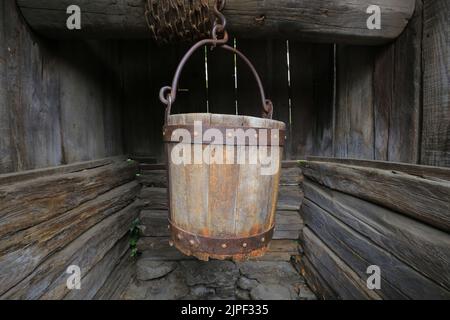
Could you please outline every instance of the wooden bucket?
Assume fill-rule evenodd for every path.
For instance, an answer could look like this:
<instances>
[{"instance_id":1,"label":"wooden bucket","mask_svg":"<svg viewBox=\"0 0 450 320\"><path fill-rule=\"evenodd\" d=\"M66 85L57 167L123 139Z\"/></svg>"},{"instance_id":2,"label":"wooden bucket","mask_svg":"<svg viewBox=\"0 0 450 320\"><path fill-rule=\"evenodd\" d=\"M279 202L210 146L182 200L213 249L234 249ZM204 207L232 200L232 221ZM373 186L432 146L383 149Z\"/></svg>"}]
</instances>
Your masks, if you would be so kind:
<instances>
[{"instance_id":1,"label":"wooden bucket","mask_svg":"<svg viewBox=\"0 0 450 320\"><path fill-rule=\"evenodd\" d=\"M195 45L181 62L171 87L161 88L160 98L167 105L166 118L163 134L167 152L169 185L169 226L171 233L171 244L187 255L192 255L201 260L216 259L231 259L239 261L252 257L262 256L266 251L273 234L282 154L285 137L285 123L271 120L272 104L265 98L260 79L250 62L239 51L225 45L225 49L236 52L251 68L260 87L264 118L203 113L170 115L171 106L175 100L179 75L187 58L196 49ZM170 95L165 93L170 89Z\"/></svg>"}]
</instances>

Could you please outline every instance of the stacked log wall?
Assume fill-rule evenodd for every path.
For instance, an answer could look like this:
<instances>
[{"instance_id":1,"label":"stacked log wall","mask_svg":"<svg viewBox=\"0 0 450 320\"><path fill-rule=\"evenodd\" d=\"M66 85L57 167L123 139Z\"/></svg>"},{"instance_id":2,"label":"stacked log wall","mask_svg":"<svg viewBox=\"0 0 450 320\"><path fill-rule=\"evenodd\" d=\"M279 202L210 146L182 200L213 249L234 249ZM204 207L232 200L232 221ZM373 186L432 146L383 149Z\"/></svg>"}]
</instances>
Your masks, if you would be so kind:
<instances>
[{"instance_id":1,"label":"stacked log wall","mask_svg":"<svg viewBox=\"0 0 450 320\"><path fill-rule=\"evenodd\" d=\"M44 169L4 175L0 175L0 263L0 299L81 299L104 298L114 296L115 289L107 280L114 272L118 268L129 264L129 229L139 212L139 206L136 198L140 190L140 184L136 182L137 164L123 157L114 157L48 169ZM81 290L70 290L66 285L71 274L66 271L70 265L79 266L81 273Z\"/></svg>"},{"instance_id":2,"label":"stacked log wall","mask_svg":"<svg viewBox=\"0 0 450 320\"><path fill-rule=\"evenodd\" d=\"M450 169L382 162L360 161L355 160L316 158L302 163L302 170L305 177L303 185L305 196L301 211L305 226L302 236L302 246L305 254L302 263L304 275L320 297L331 299L450 299L450 201ZM367 271L371 265L379 266L381 273L381 288L373 290L367 284L372 273Z\"/></svg>"}]
</instances>

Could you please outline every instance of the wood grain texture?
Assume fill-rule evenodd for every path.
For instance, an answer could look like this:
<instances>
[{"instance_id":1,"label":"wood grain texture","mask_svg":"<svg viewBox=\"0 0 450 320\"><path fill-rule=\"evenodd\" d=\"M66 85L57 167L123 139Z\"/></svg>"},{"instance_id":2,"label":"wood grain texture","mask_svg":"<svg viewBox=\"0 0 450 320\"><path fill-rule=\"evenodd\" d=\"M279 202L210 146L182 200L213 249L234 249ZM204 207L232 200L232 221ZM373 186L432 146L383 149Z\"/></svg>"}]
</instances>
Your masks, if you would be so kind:
<instances>
[{"instance_id":1,"label":"wood grain texture","mask_svg":"<svg viewBox=\"0 0 450 320\"><path fill-rule=\"evenodd\" d=\"M102 158L123 153L121 137L121 124L118 118L120 111L120 100L118 86L118 77L110 76L116 71L118 50L114 46L114 42L57 42L36 37L25 23L14 1L4 1L0 7L2 22L0 26L0 37L4 45L0 53L1 85L0 122L0 173L7 173L49 167L75 162Z\"/></svg>"},{"instance_id":2,"label":"wood grain texture","mask_svg":"<svg viewBox=\"0 0 450 320\"><path fill-rule=\"evenodd\" d=\"M421 164L449 167L450 163L450 101L449 96L450 78L450 28L448 17L450 13L450 6L449 2L444 0L432 1L425 0L424 5L423 36L423 121Z\"/></svg>"},{"instance_id":3,"label":"wood grain texture","mask_svg":"<svg viewBox=\"0 0 450 320\"><path fill-rule=\"evenodd\" d=\"M432 180L445 180L450 181L450 169L448 168L410 164L406 163L389 162L385 161L375 161L355 159L330 158L322 157L308 157L308 161L338 163L348 165L360 166L385 170L402 172L410 175L417 176L421 178Z\"/></svg>"},{"instance_id":4,"label":"wood grain texture","mask_svg":"<svg viewBox=\"0 0 450 320\"><path fill-rule=\"evenodd\" d=\"M109 165L84 171L43 177L31 181L25 181L0 187L0 236L2 237L41 223L77 207L87 201L94 199L101 194L134 179L137 168L136 164L121 160Z\"/></svg>"},{"instance_id":5,"label":"wood grain texture","mask_svg":"<svg viewBox=\"0 0 450 320\"><path fill-rule=\"evenodd\" d=\"M318 185L306 180L303 185L305 189L306 198L311 202L318 205L329 214L351 228L391 254L404 263L446 289L450 290L450 236L446 233L429 227L417 221L365 201Z\"/></svg>"},{"instance_id":6,"label":"wood grain texture","mask_svg":"<svg viewBox=\"0 0 450 320\"><path fill-rule=\"evenodd\" d=\"M47 257L63 248L71 242L75 240L85 231L103 219L129 205L135 198L139 190L139 185L135 182L130 182L83 204L53 219L48 218L44 223L17 233L13 236L5 238L1 241L1 249L0 264L3 271L1 284L2 282L1 292L3 293L15 286L23 279L32 273Z\"/></svg>"},{"instance_id":7,"label":"wood grain texture","mask_svg":"<svg viewBox=\"0 0 450 320\"><path fill-rule=\"evenodd\" d=\"M373 51L367 47L345 46L337 46L337 79L335 117L334 146L334 157L351 158L374 159L374 141L373 100Z\"/></svg>"},{"instance_id":8,"label":"wood grain texture","mask_svg":"<svg viewBox=\"0 0 450 320\"><path fill-rule=\"evenodd\" d=\"M400 35L413 13L414 7L414 0L397 0L393 1L383 0L372 1L364 0L357 3L347 0L337 0L324 3L310 0L292 1L277 0L263 1L251 1L229 0L224 12L228 19L231 33L244 37L280 37L301 40L356 43L354 44L375 44L386 43ZM144 6L140 0L122 0L112 3L106 0L89 1L85 0L70 1L66 0L61 1L49 0L37 2L30 0L19 0L18 3L28 23L37 31L49 37L58 38L88 37L93 38L148 38L150 34L144 18ZM76 32L70 32L66 27L66 8L71 4L79 5L83 11L84 20L82 29ZM369 16L366 12L367 8L374 3L380 6L383 19L383 30L368 30L366 22Z\"/></svg>"},{"instance_id":9,"label":"wood grain texture","mask_svg":"<svg viewBox=\"0 0 450 320\"><path fill-rule=\"evenodd\" d=\"M306 225L320 237L324 243L334 251L364 282L367 278L366 270L371 265L377 265L382 269L381 289L376 292L385 299L403 299L407 298L418 299L448 299L450 295L450 291L443 288L431 280L421 274L388 252L382 247L375 245L363 236L357 233L327 212L318 205L307 199L305 199L302 209Z\"/></svg>"},{"instance_id":10,"label":"wood grain texture","mask_svg":"<svg viewBox=\"0 0 450 320\"><path fill-rule=\"evenodd\" d=\"M290 159L303 159L307 156L314 155L328 156L332 155L333 139L333 85L334 50L332 45L315 45L289 41L290 69L291 74L290 87L291 111L291 132L289 144L290 144Z\"/></svg>"},{"instance_id":11,"label":"wood grain texture","mask_svg":"<svg viewBox=\"0 0 450 320\"><path fill-rule=\"evenodd\" d=\"M367 289L366 281L362 279L323 242L318 236L307 227L303 231L303 247L307 258L316 269L318 273L335 292L337 299L368 300L378 300L382 298L374 291Z\"/></svg>"},{"instance_id":12,"label":"wood grain texture","mask_svg":"<svg viewBox=\"0 0 450 320\"><path fill-rule=\"evenodd\" d=\"M450 196L450 183L446 181L434 181L417 177L399 172L361 167L333 163L319 162L307 162L303 167L303 174L312 180L331 188L381 205L421 221L434 227L447 232L450 230L450 204L448 200Z\"/></svg>"},{"instance_id":13,"label":"wood grain texture","mask_svg":"<svg viewBox=\"0 0 450 320\"><path fill-rule=\"evenodd\" d=\"M15 299L62 299L69 291L66 286L67 276L66 270L68 266L74 264L80 266L83 278L90 275L93 268L98 265L108 254L113 249L128 247L128 239L122 240L122 244L119 244L120 239L126 234L132 221L137 215L139 206L135 203L131 204L119 211L110 215L84 232L79 237L50 256L18 284L2 296L2 298ZM112 271L112 267L104 267L103 271L106 276ZM85 290L91 291L92 286L83 281Z\"/></svg>"}]
</instances>

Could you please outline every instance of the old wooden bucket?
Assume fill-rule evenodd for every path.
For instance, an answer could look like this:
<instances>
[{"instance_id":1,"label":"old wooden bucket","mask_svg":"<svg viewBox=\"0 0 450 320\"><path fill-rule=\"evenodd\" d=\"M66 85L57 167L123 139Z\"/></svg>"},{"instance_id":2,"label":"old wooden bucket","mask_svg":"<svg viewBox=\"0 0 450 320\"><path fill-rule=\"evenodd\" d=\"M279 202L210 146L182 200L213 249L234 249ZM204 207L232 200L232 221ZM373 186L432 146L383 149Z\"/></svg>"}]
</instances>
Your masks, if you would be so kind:
<instances>
[{"instance_id":1,"label":"old wooden bucket","mask_svg":"<svg viewBox=\"0 0 450 320\"><path fill-rule=\"evenodd\" d=\"M259 76L249 61L239 51L225 45L220 47L236 53L249 65L260 88L263 107L263 118L233 115L224 115L204 113L170 115L170 109L176 97L178 78L187 59L196 49L211 40L203 40L193 47L181 61L171 87L161 88L160 98L167 105L166 114L166 121L163 131L164 142L166 146L169 183L169 226L171 233L171 244L187 255L192 255L201 260L216 259L225 259L242 260L252 257L262 256L266 251L273 234L282 154L285 137L285 123L270 119L272 115L272 103L266 100Z\"/></svg>"}]
</instances>

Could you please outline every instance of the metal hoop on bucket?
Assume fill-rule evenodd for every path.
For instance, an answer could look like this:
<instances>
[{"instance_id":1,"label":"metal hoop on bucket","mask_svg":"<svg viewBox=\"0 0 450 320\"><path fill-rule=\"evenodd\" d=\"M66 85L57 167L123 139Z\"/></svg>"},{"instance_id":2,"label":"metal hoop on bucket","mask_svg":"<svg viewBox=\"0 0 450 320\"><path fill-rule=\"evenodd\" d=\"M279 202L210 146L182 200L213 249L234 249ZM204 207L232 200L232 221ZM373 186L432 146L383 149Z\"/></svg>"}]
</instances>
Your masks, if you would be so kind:
<instances>
[{"instance_id":1,"label":"metal hoop on bucket","mask_svg":"<svg viewBox=\"0 0 450 320\"><path fill-rule=\"evenodd\" d=\"M226 44L228 41L228 33L224 31L222 39L205 39L198 42L189 49L180 62L175 73L172 83L172 86L166 86L160 89L159 97L162 103L166 105L166 111L165 120L166 124L171 111L171 105L175 102L177 93L179 79L186 63L196 50L206 45L218 46L219 47L236 54L247 64L254 76L260 92L262 107L262 117L265 118L272 119L273 111L273 105L271 101L266 98L262 82L255 68L248 58L240 51ZM213 29L213 36L215 36L215 31L222 31ZM219 27L220 25L215 26Z\"/></svg>"}]
</instances>

